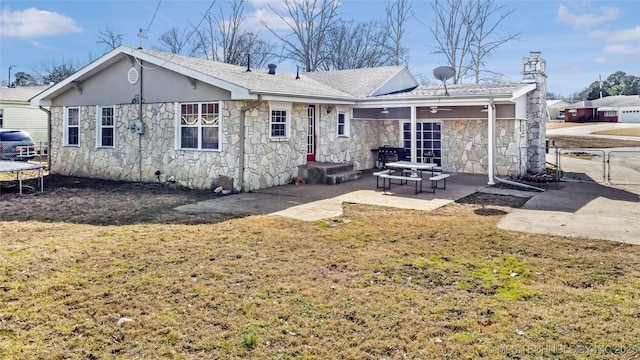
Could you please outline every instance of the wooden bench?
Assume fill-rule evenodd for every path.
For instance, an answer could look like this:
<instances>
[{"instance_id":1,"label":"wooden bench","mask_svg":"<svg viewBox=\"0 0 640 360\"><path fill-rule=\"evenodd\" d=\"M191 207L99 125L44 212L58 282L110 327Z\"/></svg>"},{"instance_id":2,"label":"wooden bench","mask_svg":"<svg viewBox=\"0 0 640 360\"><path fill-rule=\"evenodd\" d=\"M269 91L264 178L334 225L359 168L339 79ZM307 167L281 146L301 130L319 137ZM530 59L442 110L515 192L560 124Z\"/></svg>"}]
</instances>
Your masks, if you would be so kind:
<instances>
[{"instance_id":1,"label":"wooden bench","mask_svg":"<svg viewBox=\"0 0 640 360\"><path fill-rule=\"evenodd\" d=\"M423 191L422 182L423 178L416 176L415 177L409 176L404 176L388 174L381 174L379 177L383 178L383 187L386 191L386 189L391 189L392 180L400 180L400 183L396 183L399 185L403 185L408 183L409 180L415 183L415 193L417 194ZM386 182L387 178L389 181L389 185L387 186ZM420 185L418 188L418 183Z\"/></svg>"},{"instance_id":2,"label":"wooden bench","mask_svg":"<svg viewBox=\"0 0 640 360\"><path fill-rule=\"evenodd\" d=\"M447 178L451 175L447 174L441 174L430 177L429 179L432 183L432 190L433 188L435 193L435 189L438 188L438 182L439 180L443 180L443 187L440 189L446 190L446 178Z\"/></svg>"}]
</instances>

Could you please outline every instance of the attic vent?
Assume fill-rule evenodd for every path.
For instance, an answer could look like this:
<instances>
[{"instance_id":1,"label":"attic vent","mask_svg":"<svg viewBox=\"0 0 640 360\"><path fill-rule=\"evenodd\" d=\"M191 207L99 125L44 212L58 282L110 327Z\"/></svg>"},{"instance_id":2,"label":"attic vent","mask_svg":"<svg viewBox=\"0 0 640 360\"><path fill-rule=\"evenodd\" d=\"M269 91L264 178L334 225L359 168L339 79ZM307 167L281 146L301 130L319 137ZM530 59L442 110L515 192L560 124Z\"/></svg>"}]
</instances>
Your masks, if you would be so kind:
<instances>
[{"instance_id":1,"label":"attic vent","mask_svg":"<svg viewBox=\"0 0 640 360\"><path fill-rule=\"evenodd\" d=\"M128 82L133 85L137 83L139 78L139 73L137 69L135 68L130 68L127 75Z\"/></svg>"},{"instance_id":2,"label":"attic vent","mask_svg":"<svg viewBox=\"0 0 640 360\"><path fill-rule=\"evenodd\" d=\"M268 64L268 73L272 75L275 75L276 71L276 69L277 65L275 64Z\"/></svg>"}]
</instances>

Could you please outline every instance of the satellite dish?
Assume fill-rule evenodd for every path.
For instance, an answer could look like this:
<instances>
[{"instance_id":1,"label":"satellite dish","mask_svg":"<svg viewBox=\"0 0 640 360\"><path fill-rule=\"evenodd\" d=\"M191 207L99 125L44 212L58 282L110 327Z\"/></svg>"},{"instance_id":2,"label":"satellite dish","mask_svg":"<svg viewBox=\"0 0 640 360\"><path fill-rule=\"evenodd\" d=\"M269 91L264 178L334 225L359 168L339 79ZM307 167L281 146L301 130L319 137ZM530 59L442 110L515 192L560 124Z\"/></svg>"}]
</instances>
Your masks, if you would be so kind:
<instances>
[{"instance_id":1,"label":"satellite dish","mask_svg":"<svg viewBox=\"0 0 640 360\"><path fill-rule=\"evenodd\" d=\"M445 95L447 96L449 95L448 91L446 87L446 80L451 79L454 75L455 77L455 69L449 66L441 66L434 69L433 72L434 77L439 80L444 84L445 90Z\"/></svg>"},{"instance_id":2,"label":"satellite dish","mask_svg":"<svg viewBox=\"0 0 640 360\"><path fill-rule=\"evenodd\" d=\"M442 66L438 67L433 70L433 74L435 78L443 82L451 78L455 75L455 69L449 66Z\"/></svg>"}]
</instances>

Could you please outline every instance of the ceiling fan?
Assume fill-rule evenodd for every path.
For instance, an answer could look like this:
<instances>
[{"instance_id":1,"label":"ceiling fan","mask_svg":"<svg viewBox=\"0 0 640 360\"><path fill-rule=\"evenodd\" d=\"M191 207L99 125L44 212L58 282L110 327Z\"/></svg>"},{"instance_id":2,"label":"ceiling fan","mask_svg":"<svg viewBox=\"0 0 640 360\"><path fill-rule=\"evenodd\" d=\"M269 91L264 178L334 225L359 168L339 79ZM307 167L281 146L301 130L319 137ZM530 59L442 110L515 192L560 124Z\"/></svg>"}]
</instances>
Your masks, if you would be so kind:
<instances>
[{"instance_id":1,"label":"ceiling fan","mask_svg":"<svg viewBox=\"0 0 640 360\"><path fill-rule=\"evenodd\" d=\"M433 114L437 113L439 111L449 111L453 109L448 108L441 108L437 106L431 106L428 110L429 112ZM421 109L421 111L428 111L426 110L428 109Z\"/></svg>"}]
</instances>

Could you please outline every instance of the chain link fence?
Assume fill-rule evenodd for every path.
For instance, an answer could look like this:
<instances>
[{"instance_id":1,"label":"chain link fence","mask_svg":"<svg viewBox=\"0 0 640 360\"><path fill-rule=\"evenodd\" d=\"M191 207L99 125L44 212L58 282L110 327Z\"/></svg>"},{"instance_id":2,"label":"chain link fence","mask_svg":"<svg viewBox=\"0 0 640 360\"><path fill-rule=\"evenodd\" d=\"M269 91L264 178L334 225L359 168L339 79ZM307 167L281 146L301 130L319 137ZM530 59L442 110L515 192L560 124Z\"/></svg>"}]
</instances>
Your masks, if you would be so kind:
<instances>
[{"instance_id":1,"label":"chain link fence","mask_svg":"<svg viewBox=\"0 0 640 360\"><path fill-rule=\"evenodd\" d=\"M563 148L551 147L546 158L549 171L555 174L556 179L564 181L588 181L616 185L640 185L640 148L637 150L625 148L623 151L615 148L611 149L576 148Z\"/></svg>"}]
</instances>

